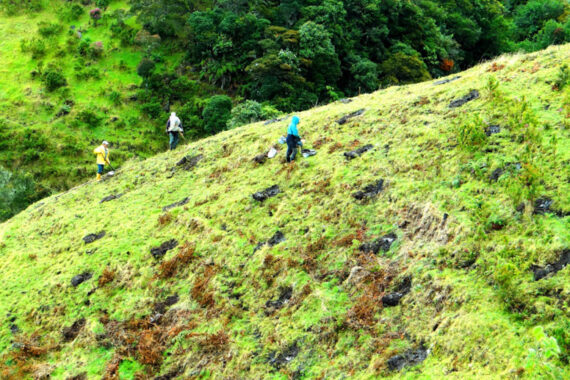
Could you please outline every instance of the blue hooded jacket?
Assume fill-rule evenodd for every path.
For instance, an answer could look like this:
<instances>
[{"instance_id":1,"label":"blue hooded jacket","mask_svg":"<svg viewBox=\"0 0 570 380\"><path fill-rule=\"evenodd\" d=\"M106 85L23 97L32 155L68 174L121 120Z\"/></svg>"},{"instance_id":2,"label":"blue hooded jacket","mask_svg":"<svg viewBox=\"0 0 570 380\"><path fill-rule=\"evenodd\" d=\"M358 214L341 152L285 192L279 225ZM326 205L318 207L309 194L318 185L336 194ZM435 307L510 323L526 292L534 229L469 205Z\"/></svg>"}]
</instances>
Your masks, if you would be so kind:
<instances>
[{"instance_id":1,"label":"blue hooded jacket","mask_svg":"<svg viewBox=\"0 0 570 380\"><path fill-rule=\"evenodd\" d=\"M300 139L299 133L298 132L297 125L299 124L300 120L298 116L294 116L288 128L287 133L288 135L292 135L297 137Z\"/></svg>"}]
</instances>

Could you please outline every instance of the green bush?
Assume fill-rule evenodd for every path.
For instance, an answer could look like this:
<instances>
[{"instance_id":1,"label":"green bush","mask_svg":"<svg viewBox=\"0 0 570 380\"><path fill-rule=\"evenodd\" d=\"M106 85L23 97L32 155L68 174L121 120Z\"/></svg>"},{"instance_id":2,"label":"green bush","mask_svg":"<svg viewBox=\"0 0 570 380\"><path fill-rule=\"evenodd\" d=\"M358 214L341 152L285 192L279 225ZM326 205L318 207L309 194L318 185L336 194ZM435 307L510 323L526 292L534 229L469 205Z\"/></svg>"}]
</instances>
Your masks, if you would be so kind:
<instances>
[{"instance_id":1,"label":"green bush","mask_svg":"<svg viewBox=\"0 0 570 380\"><path fill-rule=\"evenodd\" d=\"M28 0L24 1L20 0L2 0L0 3L0 9L8 15L14 15L19 14L22 12L40 12L43 8L43 0Z\"/></svg>"},{"instance_id":2,"label":"green bush","mask_svg":"<svg viewBox=\"0 0 570 380\"><path fill-rule=\"evenodd\" d=\"M83 110L79 112L77 116L78 120L91 128L95 128L99 125L102 120L102 119L93 108L89 108Z\"/></svg>"},{"instance_id":3,"label":"green bush","mask_svg":"<svg viewBox=\"0 0 570 380\"><path fill-rule=\"evenodd\" d=\"M48 70L43 73L42 77L42 81L49 92L55 91L57 89L66 86L67 82L64 76L60 72L53 70Z\"/></svg>"},{"instance_id":4,"label":"green bush","mask_svg":"<svg viewBox=\"0 0 570 380\"><path fill-rule=\"evenodd\" d=\"M568 64L563 64L560 68L554 83L555 88L560 91L561 90L567 85L570 83L570 72Z\"/></svg>"},{"instance_id":5,"label":"green bush","mask_svg":"<svg viewBox=\"0 0 570 380\"><path fill-rule=\"evenodd\" d=\"M62 32L63 28L60 24L56 23L40 22L38 25L38 33L42 36L47 38L48 37L54 36Z\"/></svg>"},{"instance_id":6,"label":"green bush","mask_svg":"<svg viewBox=\"0 0 570 380\"><path fill-rule=\"evenodd\" d=\"M487 141L484 124L479 116L476 116L467 118L459 123L456 127L455 131L457 140L459 146L468 151L480 150L485 145Z\"/></svg>"},{"instance_id":7,"label":"green bush","mask_svg":"<svg viewBox=\"0 0 570 380\"><path fill-rule=\"evenodd\" d=\"M143 78L147 78L151 76L154 70L156 65L155 64L152 60L145 58L143 58L137 67L137 74Z\"/></svg>"},{"instance_id":8,"label":"green bush","mask_svg":"<svg viewBox=\"0 0 570 380\"><path fill-rule=\"evenodd\" d=\"M217 133L226 129L227 123L231 116L232 102L228 96L222 95L217 95L208 99L202 114L204 121L204 129L206 133L211 134Z\"/></svg>"},{"instance_id":9,"label":"green bush","mask_svg":"<svg viewBox=\"0 0 570 380\"><path fill-rule=\"evenodd\" d=\"M20 48L22 52L27 53L31 53L33 59L37 59L41 58L45 56L47 51L47 47L45 43L42 39L34 38L30 40L26 39L21 40L20 44Z\"/></svg>"},{"instance_id":10,"label":"green bush","mask_svg":"<svg viewBox=\"0 0 570 380\"><path fill-rule=\"evenodd\" d=\"M419 57L406 55L406 54L400 52L393 54L393 55L381 64L381 71L385 81L388 84L404 84L420 82L430 80L431 76L427 70L427 66Z\"/></svg>"},{"instance_id":11,"label":"green bush","mask_svg":"<svg viewBox=\"0 0 570 380\"><path fill-rule=\"evenodd\" d=\"M247 100L233 108L231 112L231 117L228 121L227 125L229 129L235 128L247 124L262 120L270 119L278 116L281 113L276 109L268 105L264 105L252 100Z\"/></svg>"},{"instance_id":12,"label":"green bush","mask_svg":"<svg viewBox=\"0 0 570 380\"><path fill-rule=\"evenodd\" d=\"M34 201L35 185L31 176L26 174L14 174L0 166L0 222L1 222L6 220L25 208Z\"/></svg>"},{"instance_id":13,"label":"green bush","mask_svg":"<svg viewBox=\"0 0 570 380\"><path fill-rule=\"evenodd\" d=\"M85 14L84 8L79 4L76 3L66 4L66 5L60 9L58 15L61 20L69 22L76 21L83 15Z\"/></svg>"},{"instance_id":14,"label":"green bush","mask_svg":"<svg viewBox=\"0 0 570 380\"><path fill-rule=\"evenodd\" d=\"M162 107L160 103L156 101L151 101L153 102L149 102L142 104L141 109L142 112L148 116L154 119L155 119L159 118L163 111L162 112Z\"/></svg>"}]
</instances>

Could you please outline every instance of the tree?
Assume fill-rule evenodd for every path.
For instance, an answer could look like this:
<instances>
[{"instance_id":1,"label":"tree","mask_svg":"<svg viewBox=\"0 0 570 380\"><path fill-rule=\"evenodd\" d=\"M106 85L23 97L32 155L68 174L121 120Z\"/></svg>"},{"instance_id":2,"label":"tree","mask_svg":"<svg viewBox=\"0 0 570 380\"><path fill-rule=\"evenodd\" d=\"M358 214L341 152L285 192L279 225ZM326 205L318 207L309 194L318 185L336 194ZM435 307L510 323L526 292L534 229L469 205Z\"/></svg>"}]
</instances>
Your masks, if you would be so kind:
<instances>
[{"instance_id":1,"label":"tree","mask_svg":"<svg viewBox=\"0 0 570 380\"><path fill-rule=\"evenodd\" d=\"M214 134L220 132L226 129L226 125L231 116L232 102L231 98L225 95L216 95L207 100L202 115L204 122L204 129L207 134Z\"/></svg>"}]
</instances>

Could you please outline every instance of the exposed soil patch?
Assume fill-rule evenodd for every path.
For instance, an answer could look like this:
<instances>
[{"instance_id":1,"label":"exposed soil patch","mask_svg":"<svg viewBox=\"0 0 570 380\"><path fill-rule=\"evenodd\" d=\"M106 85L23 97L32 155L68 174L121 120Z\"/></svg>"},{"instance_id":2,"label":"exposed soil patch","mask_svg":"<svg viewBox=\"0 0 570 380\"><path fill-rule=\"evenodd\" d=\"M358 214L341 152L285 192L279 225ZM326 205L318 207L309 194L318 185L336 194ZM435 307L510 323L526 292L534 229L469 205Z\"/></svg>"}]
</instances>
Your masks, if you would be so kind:
<instances>
[{"instance_id":1,"label":"exposed soil patch","mask_svg":"<svg viewBox=\"0 0 570 380\"><path fill-rule=\"evenodd\" d=\"M182 200L178 202L173 203L162 208L162 211L165 212L170 210L171 209L185 205L189 202L190 198L188 197L187 197Z\"/></svg>"},{"instance_id":2,"label":"exposed soil patch","mask_svg":"<svg viewBox=\"0 0 570 380\"><path fill-rule=\"evenodd\" d=\"M362 115L366 111L363 109L361 109L359 110L344 116L337 120L337 123L341 125L345 124L347 122L351 119Z\"/></svg>"},{"instance_id":3,"label":"exposed soil patch","mask_svg":"<svg viewBox=\"0 0 570 380\"><path fill-rule=\"evenodd\" d=\"M252 196L256 201L262 202L271 197L275 196L280 193L280 189L278 185L274 185L262 191L254 193Z\"/></svg>"},{"instance_id":4,"label":"exposed soil patch","mask_svg":"<svg viewBox=\"0 0 570 380\"><path fill-rule=\"evenodd\" d=\"M168 251L174 248L178 245L178 241L174 239L172 239L168 241L163 243L158 247L152 248L151 251L152 256L156 259L159 259L163 257L166 253Z\"/></svg>"},{"instance_id":5,"label":"exposed soil patch","mask_svg":"<svg viewBox=\"0 0 570 380\"><path fill-rule=\"evenodd\" d=\"M390 307L397 306L403 297L410 292L411 288L412 281L411 277L408 276L403 279L401 283L397 286L396 291L387 294L382 297L382 302L384 306L388 306Z\"/></svg>"},{"instance_id":6,"label":"exposed soil patch","mask_svg":"<svg viewBox=\"0 0 570 380\"><path fill-rule=\"evenodd\" d=\"M556 262L550 263L543 267L535 266L534 265L530 268L534 271L534 280L537 281L542 279L546 277L551 274L554 274L561 270L570 263L570 249L565 249L562 253L560 257Z\"/></svg>"},{"instance_id":7,"label":"exposed soil patch","mask_svg":"<svg viewBox=\"0 0 570 380\"><path fill-rule=\"evenodd\" d=\"M287 365L299 354L300 350L297 344L298 343L294 343L288 347L283 351L277 355L277 352L272 352L269 354L268 363L273 366L277 370L278 370Z\"/></svg>"},{"instance_id":8,"label":"exposed soil patch","mask_svg":"<svg viewBox=\"0 0 570 380\"><path fill-rule=\"evenodd\" d=\"M380 251L387 252L390 248L393 243L398 239L395 233L390 233L377 239L371 242L362 244L359 248L361 252L372 252L377 255Z\"/></svg>"},{"instance_id":9,"label":"exposed soil patch","mask_svg":"<svg viewBox=\"0 0 570 380\"><path fill-rule=\"evenodd\" d=\"M84 272L84 273L74 276L71 281L71 285L74 287L76 287L82 283L92 278L92 273L88 272Z\"/></svg>"},{"instance_id":10,"label":"exposed soil patch","mask_svg":"<svg viewBox=\"0 0 570 380\"><path fill-rule=\"evenodd\" d=\"M457 76L453 78L448 78L444 79L434 82L434 85L441 85L449 83L457 80L461 78L460 76Z\"/></svg>"},{"instance_id":11,"label":"exposed soil patch","mask_svg":"<svg viewBox=\"0 0 570 380\"><path fill-rule=\"evenodd\" d=\"M106 197L102 198L102 200L98 203L103 203L114 200L121 198L124 194L119 194L115 195L110 195Z\"/></svg>"},{"instance_id":12,"label":"exposed soil patch","mask_svg":"<svg viewBox=\"0 0 570 380\"><path fill-rule=\"evenodd\" d=\"M427 350L422 347L421 348L409 350L402 354L394 356L387 360L388 369L391 371L399 371L405 367L414 366L424 361L427 357Z\"/></svg>"},{"instance_id":13,"label":"exposed soil patch","mask_svg":"<svg viewBox=\"0 0 570 380\"><path fill-rule=\"evenodd\" d=\"M373 149L375 147L371 144L368 144L356 150L348 152L345 152L344 155L348 160L351 160L356 158L360 156L364 153L368 151Z\"/></svg>"},{"instance_id":14,"label":"exposed soil patch","mask_svg":"<svg viewBox=\"0 0 570 380\"><path fill-rule=\"evenodd\" d=\"M355 199L360 200L371 198L375 196L380 193L383 189L384 181L385 180L381 179L376 182L367 186L361 191L356 192L352 195Z\"/></svg>"},{"instance_id":15,"label":"exposed soil patch","mask_svg":"<svg viewBox=\"0 0 570 380\"><path fill-rule=\"evenodd\" d=\"M186 156L184 157L178 162L176 164L177 167L181 167L184 170L188 170L186 171L193 169L203 158L203 154L198 154L200 155L192 156Z\"/></svg>"},{"instance_id":16,"label":"exposed soil patch","mask_svg":"<svg viewBox=\"0 0 570 380\"><path fill-rule=\"evenodd\" d=\"M292 287L286 287L282 288L278 300L271 300L267 301L265 306L266 308L266 314L271 314L277 310L283 307L285 303L286 303L291 299L293 292Z\"/></svg>"},{"instance_id":17,"label":"exposed soil patch","mask_svg":"<svg viewBox=\"0 0 570 380\"><path fill-rule=\"evenodd\" d=\"M456 108L462 106L467 103L473 100L478 99L480 95L478 91L476 90L471 90L468 94L461 98L457 99L453 101L449 104L449 108Z\"/></svg>"},{"instance_id":18,"label":"exposed soil patch","mask_svg":"<svg viewBox=\"0 0 570 380\"><path fill-rule=\"evenodd\" d=\"M89 234L82 238L85 243L85 244L89 244L104 237L106 235L106 231L102 231L96 234Z\"/></svg>"},{"instance_id":19,"label":"exposed soil patch","mask_svg":"<svg viewBox=\"0 0 570 380\"><path fill-rule=\"evenodd\" d=\"M82 329L85 325L87 321L83 318L82 318L76 321L69 327L64 328L62 332L64 342L68 342L74 340L79 334Z\"/></svg>"},{"instance_id":20,"label":"exposed soil patch","mask_svg":"<svg viewBox=\"0 0 570 380\"><path fill-rule=\"evenodd\" d=\"M490 126L486 128L485 132L487 136L492 136L490 135L496 134L501 132L501 127L498 125L490 125Z\"/></svg>"},{"instance_id":21,"label":"exposed soil patch","mask_svg":"<svg viewBox=\"0 0 570 380\"><path fill-rule=\"evenodd\" d=\"M405 236L411 240L420 239L424 239L428 241L434 241L443 244L447 243L449 239L448 228L449 215L438 216L439 212L430 204L425 205L413 205L405 210L405 218L400 227L405 230Z\"/></svg>"}]
</instances>

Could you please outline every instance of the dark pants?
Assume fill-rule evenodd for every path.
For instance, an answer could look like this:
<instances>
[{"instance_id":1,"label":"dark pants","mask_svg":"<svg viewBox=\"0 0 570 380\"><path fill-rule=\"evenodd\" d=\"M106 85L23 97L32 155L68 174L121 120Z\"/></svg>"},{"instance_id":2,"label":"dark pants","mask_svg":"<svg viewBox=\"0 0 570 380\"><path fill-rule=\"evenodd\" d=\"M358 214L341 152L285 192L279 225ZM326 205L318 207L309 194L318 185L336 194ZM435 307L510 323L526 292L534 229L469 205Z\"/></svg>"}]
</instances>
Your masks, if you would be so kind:
<instances>
[{"instance_id":1,"label":"dark pants","mask_svg":"<svg viewBox=\"0 0 570 380\"><path fill-rule=\"evenodd\" d=\"M104 165L102 164L97 164L98 168L98 169L97 173L99 174L103 174L104 169Z\"/></svg>"},{"instance_id":2,"label":"dark pants","mask_svg":"<svg viewBox=\"0 0 570 380\"><path fill-rule=\"evenodd\" d=\"M170 139L169 143L170 145L170 150L174 150L177 146L179 141L179 132L169 132Z\"/></svg>"},{"instance_id":3,"label":"dark pants","mask_svg":"<svg viewBox=\"0 0 570 380\"><path fill-rule=\"evenodd\" d=\"M294 161L297 153L297 147L299 143L299 138L296 136L292 135L288 135L286 140L288 148L287 151L286 158L287 162L289 162Z\"/></svg>"}]
</instances>

